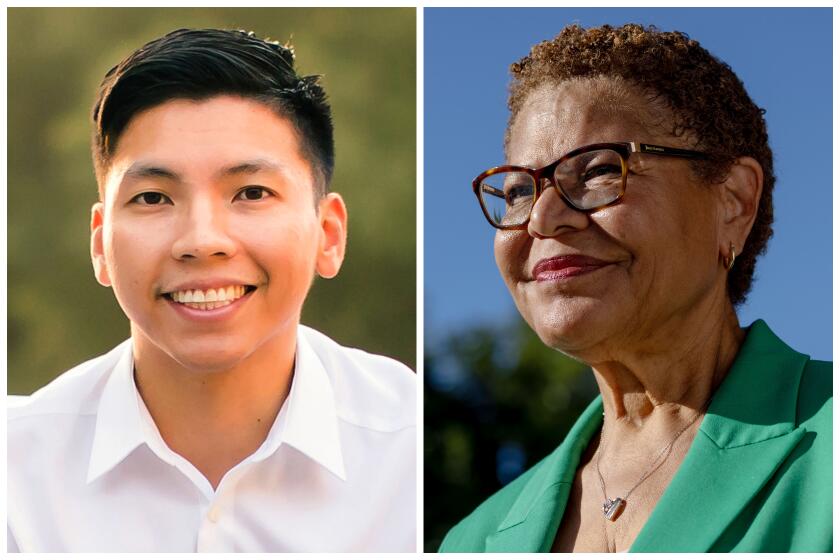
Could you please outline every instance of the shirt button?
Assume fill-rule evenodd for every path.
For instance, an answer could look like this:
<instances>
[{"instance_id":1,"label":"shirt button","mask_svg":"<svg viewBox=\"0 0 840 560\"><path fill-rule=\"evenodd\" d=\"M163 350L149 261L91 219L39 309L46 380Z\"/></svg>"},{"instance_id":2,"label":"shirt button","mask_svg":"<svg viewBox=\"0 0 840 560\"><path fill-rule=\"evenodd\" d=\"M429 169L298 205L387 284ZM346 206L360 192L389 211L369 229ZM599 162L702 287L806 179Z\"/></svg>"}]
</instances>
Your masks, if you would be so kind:
<instances>
[{"instance_id":1,"label":"shirt button","mask_svg":"<svg viewBox=\"0 0 840 560\"><path fill-rule=\"evenodd\" d=\"M220 512L218 506L212 506L208 512L207 517L210 522L215 523L219 520Z\"/></svg>"}]
</instances>

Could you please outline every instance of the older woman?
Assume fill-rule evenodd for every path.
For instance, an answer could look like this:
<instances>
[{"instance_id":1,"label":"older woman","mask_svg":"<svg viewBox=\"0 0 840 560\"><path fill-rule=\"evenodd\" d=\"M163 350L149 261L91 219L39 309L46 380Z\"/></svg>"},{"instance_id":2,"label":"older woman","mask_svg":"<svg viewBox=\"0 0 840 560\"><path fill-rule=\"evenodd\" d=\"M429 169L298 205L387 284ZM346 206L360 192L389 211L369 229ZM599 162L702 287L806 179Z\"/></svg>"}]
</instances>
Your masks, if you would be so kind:
<instances>
[{"instance_id":1,"label":"older woman","mask_svg":"<svg viewBox=\"0 0 840 560\"><path fill-rule=\"evenodd\" d=\"M571 25L512 66L511 113L505 144L509 164L480 173L473 185L486 218L496 228L495 259L520 313L546 344L591 366L601 394L583 414L557 450L488 500L448 533L440 551L830 551L832 546L831 363L813 361L786 346L762 320L742 329L734 309L749 291L756 259L771 236L773 167L763 116L731 69L683 34L629 25L586 29Z\"/></svg>"}]
</instances>

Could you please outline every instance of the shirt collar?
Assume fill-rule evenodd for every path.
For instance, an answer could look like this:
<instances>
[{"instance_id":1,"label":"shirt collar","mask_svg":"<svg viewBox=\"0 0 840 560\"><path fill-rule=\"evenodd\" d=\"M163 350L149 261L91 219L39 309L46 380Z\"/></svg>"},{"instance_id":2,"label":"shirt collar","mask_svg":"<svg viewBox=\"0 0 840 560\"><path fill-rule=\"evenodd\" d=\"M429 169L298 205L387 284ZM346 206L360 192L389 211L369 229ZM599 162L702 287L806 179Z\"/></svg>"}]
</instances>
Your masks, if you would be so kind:
<instances>
[{"instance_id":1,"label":"shirt collar","mask_svg":"<svg viewBox=\"0 0 840 560\"><path fill-rule=\"evenodd\" d=\"M294 373L290 392L265 441L248 460L255 462L268 458L284 443L296 449L328 470L343 481L347 479L339 435L337 407L332 383L323 363L307 339L307 328L300 326L298 330ZM99 403L87 478L87 484L92 482L118 465L137 447L146 442L154 450L157 446L148 439L156 430L149 415L141 411L142 402L134 382L132 340L122 343L122 354L109 376Z\"/></svg>"},{"instance_id":2,"label":"shirt collar","mask_svg":"<svg viewBox=\"0 0 840 560\"><path fill-rule=\"evenodd\" d=\"M295 370L289 395L278 418L263 446L255 453L254 460L259 460L272 453L283 443L293 447L331 472L342 480L346 480L346 472L339 434L337 405L332 381L321 359L309 341L309 329L301 325L297 331L297 343L295 363Z\"/></svg>"},{"instance_id":3,"label":"shirt collar","mask_svg":"<svg viewBox=\"0 0 840 560\"><path fill-rule=\"evenodd\" d=\"M124 460L133 450L146 440L138 400L139 396L133 378L133 361L132 342L130 338L120 345L122 352L118 361L109 375L99 402L87 478L89 484Z\"/></svg>"}]
</instances>

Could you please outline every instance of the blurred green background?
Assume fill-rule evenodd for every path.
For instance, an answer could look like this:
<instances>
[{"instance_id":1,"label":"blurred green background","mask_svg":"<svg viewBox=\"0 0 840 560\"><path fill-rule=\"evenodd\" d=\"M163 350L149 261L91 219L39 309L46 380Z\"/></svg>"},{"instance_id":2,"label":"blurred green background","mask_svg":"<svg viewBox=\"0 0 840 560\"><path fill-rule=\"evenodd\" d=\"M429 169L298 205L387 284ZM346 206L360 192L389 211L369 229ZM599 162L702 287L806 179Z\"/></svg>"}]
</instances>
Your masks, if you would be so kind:
<instances>
[{"instance_id":1,"label":"blurred green background","mask_svg":"<svg viewBox=\"0 0 840 560\"><path fill-rule=\"evenodd\" d=\"M95 283L89 257L90 205L96 201L97 191L89 152L90 114L95 92L105 72L138 47L178 27L211 27L253 30L258 36L294 43L300 74L323 74L323 84L331 100L336 134L336 170L331 189L344 195L349 211L348 256L337 279L317 281L306 303L303 321L344 344L395 357L414 368L416 357L416 141L416 46L415 9L157 8L149 9L9 8L8 15L8 294L8 394L29 394L68 368L105 352L129 336L128 324L110 290Z\"/></svg>"},{"instance_id":2,"label":"blurred green background","mask_svg":"<svg viewBox=\"0 0 840 560\"><path fill-rule=\"evenodd\" d=\"M436 552L447 531L503 486L545 457L560 444L568 431L598 391L590 368L546 346L518 315L509 321L475 326L442 336L426 332L424 367L424 552Z\"/></svg>"}]
</instances>

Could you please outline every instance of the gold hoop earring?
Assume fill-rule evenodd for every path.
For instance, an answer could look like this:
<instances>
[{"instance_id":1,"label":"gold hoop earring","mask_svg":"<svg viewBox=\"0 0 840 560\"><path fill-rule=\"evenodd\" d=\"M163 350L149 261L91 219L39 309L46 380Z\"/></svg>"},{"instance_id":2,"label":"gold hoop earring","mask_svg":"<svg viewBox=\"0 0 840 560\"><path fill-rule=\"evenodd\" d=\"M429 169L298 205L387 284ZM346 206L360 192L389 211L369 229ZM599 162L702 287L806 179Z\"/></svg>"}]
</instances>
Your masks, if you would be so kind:
<instances>
[{"instance_id":1,"label":"gold hoop earring","mask_svg":"<svg viewBox=\"0 0 840 560\"><path fill-rule=\"evenodd\" d=\"M736 256L735 251L735 247L733 243L730 243L730 256L724 260L724 265L727 271L730 271L733 267L735 262Z\"/></svg>"}]
</instances>

